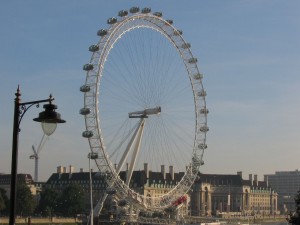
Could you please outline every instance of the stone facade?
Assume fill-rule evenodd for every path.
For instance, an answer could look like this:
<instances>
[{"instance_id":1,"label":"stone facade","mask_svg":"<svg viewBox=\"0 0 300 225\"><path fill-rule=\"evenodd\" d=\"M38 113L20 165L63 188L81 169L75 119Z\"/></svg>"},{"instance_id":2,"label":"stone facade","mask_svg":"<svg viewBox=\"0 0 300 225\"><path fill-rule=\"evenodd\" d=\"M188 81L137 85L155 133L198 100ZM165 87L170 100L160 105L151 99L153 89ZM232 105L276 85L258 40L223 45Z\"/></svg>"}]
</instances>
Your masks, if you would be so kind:
<instances>
[{"instance_id":1,"label":"stone facade","mask_svg":"<svg viewBox=\"0 0 300 225\"><path fill-rule=\"evenodd\" d=\"M252 175L249 175L249 180L243 180L240 172L236 175L205 174L199 174L199 178L195 182L192 188L193 190L191 196L191 215L198 216L208 216L213 215L218 216L257 215L269 215L278 214L277 205L277 194L264 182L257 180L257 175L254 175L254 179L252 179Z\"/></svg>"}]
</instances>

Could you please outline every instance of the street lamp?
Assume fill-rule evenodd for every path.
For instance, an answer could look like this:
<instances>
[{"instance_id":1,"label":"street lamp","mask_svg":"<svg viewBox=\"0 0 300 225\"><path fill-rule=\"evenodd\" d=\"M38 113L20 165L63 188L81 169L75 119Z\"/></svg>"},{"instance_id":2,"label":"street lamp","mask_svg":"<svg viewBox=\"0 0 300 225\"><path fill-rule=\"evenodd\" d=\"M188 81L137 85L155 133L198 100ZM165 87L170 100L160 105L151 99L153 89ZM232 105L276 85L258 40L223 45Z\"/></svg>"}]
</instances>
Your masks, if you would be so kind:
<instances>
[{"instance_id":1,"label":"street lamp","mask_svg":"<svg viewBox=\"0 0 300 225\"><path fill-rule=\"evenodd\" d=\"M93 183L92 181L91 166L91 162L90 164L91 159L93 160L98 159L98 153L92 152L88 154L89 162L89 174L90 190L90 203L91 207L90 216L90 225L93 225L94 216L93 211L93 198L92 194L93 190L92 187Z\"/></svg>"},{"instance_id":2,"label":"street lamp","mask_svg":"<svg viewBox=\"0 0 300 225\"><path fill-rule=\"evenodd\" d=\"M21 103L20 95L21 96L20 90L18 85L17 92L15 93L16 99L15 97L14 118L13 130L12 151L11 173L10 196L10 210L9 225L15 225L16 197L17 176L18 154L18 144L20 128L20 124L24 115L31 106L35 105L39 108L39 103L47 102L50 104L46 104L42 107L46 110L40 113L38 118L33 119L34 121L41 122L44 133L49 136L54 132L58 123L65 123L66 121L61 119L60 113L54 111L58 107L51 102L55 99L50 95L48 99L26 102Z\"/></svg>"}]
</instances>

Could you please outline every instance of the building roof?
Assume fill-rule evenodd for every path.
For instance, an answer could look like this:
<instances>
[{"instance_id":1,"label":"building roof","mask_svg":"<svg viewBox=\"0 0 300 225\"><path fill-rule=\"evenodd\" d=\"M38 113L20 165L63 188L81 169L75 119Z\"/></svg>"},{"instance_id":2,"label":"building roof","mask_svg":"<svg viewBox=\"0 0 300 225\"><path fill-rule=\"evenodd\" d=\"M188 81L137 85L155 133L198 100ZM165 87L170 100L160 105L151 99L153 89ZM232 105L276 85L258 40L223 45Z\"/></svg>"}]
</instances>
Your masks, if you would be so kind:
<instances>
[{"instance_id":1,"label":"building roof","mask_svg":"<svg viewBox=\"0 0 300 225\"><path fill-rule=\"evenodd\" d=\"M29 174L17 174L17 180L18 182L22 182L26 183L26 184L34 182L33 181L32 176ZM0 184L4 185L5 184L10 184L11 180L11 174L0 174Z\"/></svg>"},{"instance_id":2,"label":"building roof","mask_svg":"<svg viewBox=\"0 0 300 225\"><path fill-rule=\"evenodd\" d=\"M203 182L209 183L215 185L239 185L239 186L244 184L242 179L241 176L237 175L213 174L204 174L200 173L199 175L199 179L196 181L200 183Z\"/></svg>"},{"instance_id":3,"label":"building roof","mask_svg":"<svg viewBox=\"0 0 300 225\"><path fill-rule=\"evenodd\" d=\"M184 174L183 172L178 173L174 173L174 179L171 178L171 174L166 172L165 176L165 180L162 173L160 172L155 172L149 171L149 179L147 180L146 174L144 170L139 170L141 171L133 171L132 177L132 181L129 186L139 187L143 187L148 182L149 185L163 183L161 184L173 185L180 181L182 178ZM49 184L54 182L55 181L78 181L84 180L88 181L89 179L89 172L77 172L73 173L53 173L47 181L46 183ZM92 172L92 179L103 180L105 176L101 176L99 172ZM125 181L126 179L126 171L121 171L119 175L122 180Z\"/></svg>"},{"instance_id":4,"label":"building roof","mask_svg":"<svg viewBox=\"0 0 300 225\"><path fill-rule=\"evenodd\" d=\"M261 187L265 188L268 187L266 182L264 181L257 181L253 180L252 182L249 180L244 180L240 175L220 174L205 174L199 173L199 178L194 182L202 183L207 182L205 183L209 183L213 185L223 185L242 186Z\"/></svg>"}]
</instances>

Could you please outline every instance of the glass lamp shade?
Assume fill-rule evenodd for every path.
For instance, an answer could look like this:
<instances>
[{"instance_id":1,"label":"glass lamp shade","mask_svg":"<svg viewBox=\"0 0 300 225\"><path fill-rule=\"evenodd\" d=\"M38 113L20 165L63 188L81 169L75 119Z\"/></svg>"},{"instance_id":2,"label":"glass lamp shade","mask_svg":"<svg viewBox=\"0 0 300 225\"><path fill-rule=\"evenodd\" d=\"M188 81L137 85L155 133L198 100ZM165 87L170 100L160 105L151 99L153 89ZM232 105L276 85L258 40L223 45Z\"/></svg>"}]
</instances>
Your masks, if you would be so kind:
<instances>
[{"instance_id":1,"label":"glass lamp shade","mask_svg":"<svg viewBox=\"0 0 300 225\"><path fill-rule=\"evenodd\" d=\"M49 136L56 130L57 124L58 123L49 123L46 121L45 121L41 123L42 129L45 135L46 134L48 136Z\"/></svg>"},{"instance_id":2,"label":"glass lamp shade","mask_svg":"<svg viewBox=\"0 0 300 225\"><path fill-rule=\"evenodd\" d=\"M46 110L40 113L39 112L39 117L37 118L32 119L37 122L41 122L42 128L45 134L49 136L54 132L57 126L57 123L65 123L66 121L61 119L61 117L59 113L54 110L57 109L57 106L51 103L50 104L46 104L42 107Z\"/></svg>"}]
</instances>

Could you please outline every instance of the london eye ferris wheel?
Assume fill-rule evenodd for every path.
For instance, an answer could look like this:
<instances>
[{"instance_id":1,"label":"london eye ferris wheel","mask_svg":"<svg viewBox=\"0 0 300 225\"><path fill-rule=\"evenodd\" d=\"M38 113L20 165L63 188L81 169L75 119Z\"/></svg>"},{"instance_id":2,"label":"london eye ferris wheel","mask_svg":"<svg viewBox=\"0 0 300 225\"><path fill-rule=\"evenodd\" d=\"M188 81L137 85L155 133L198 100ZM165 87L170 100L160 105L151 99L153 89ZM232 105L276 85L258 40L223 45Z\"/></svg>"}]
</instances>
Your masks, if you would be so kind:
<instances>
[{"instance_id":1,"label":"london eye ferris wheel","mask_svg":"<svg viewBox=\"0 0 300 225\"><path fill-rule=\"evenodd\" d=\"M161 12L152 13L150 8L131 7L129 11L123 10L118 13L118 17L112 17L107 20L108 27L99 30L97 34L100 38L99 42L90 46L89 50L92 54L90 61L82 67L86 72L86 79L85 84L79 88L84 94L84 107L79 111L85 118L86 129L83 133L83 137L87 138L89 142L91 153L96 153L95 163L111 188L129 201L146 209L162 209L167 207L188 191L196 178L200 167L203 163L203 155L206 148L207 118L208 110L206 106L206 92L202 83L203 76L199 71L196 58L191 51L191 44L184 40L182 31L174 27L173 20L163 19ZM173 183L168 190L160 196L150 195L145 195L135 191L131 180L134 171L143 170L146 162L150 170L159 171L166 166L172 168L171 172L182 172L180 180ZM102 196L96 207L100 213L106 196ZM119 175L121 171L126 171L126 179L121 179Z\"/></svg>"}]
</instances>

